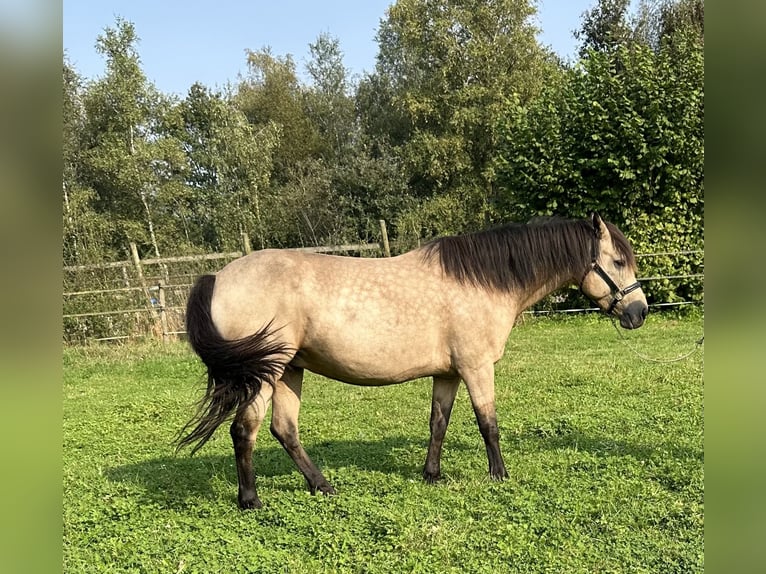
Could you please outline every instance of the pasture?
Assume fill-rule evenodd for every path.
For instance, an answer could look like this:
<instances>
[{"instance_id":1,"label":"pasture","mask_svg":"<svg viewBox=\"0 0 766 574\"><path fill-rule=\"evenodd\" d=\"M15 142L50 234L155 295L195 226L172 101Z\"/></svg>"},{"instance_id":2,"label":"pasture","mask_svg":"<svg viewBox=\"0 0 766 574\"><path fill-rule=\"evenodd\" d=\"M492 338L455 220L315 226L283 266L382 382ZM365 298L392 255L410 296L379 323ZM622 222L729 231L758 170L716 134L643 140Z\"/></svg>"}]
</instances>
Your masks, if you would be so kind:
<instances>
[{"instance_id":1,"label":"pasture","mask_svg":"<svg viewBox=\"0 0 766 574\"><path fill-rule=\"evenodd\" d=\"M499 437L510 476L504 483L489 481L485 449L465 389L460 389L444 444L441 483L427 486L421 477L429 436L430 380L382 388L356 388L306 373L300 432L306 449L338 492L335 497L310 496L301 474L265 427L260 433L254 459L263 509L243 512L237 508L237 477L227 425L194 457L174 453L173 438L190 416L202 391L203 367L184 343L70 347L63 351L63 566L65 572L329 572L702 572L704 565L703 353L665 365L642 361L630 352L605 317L591 315L574 317L528 318L511 333L504 358L495 366ZM695 309L680 313L652 313L642 329L624 335L642 354L671 358L689 350L702 333L704 317Z\"/></svg>"}]
</instances>

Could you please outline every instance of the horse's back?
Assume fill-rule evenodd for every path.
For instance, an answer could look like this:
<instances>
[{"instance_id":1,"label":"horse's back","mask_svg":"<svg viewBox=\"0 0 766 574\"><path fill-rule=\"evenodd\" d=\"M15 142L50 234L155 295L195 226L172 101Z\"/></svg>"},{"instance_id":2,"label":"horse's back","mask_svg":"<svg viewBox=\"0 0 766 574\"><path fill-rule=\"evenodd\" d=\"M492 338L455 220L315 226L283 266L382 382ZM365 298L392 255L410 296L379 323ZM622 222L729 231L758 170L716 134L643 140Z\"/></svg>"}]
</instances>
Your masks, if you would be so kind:
<instances>
[{"instance_id":1,"label":"horse's back","mask_svg":"<svg viewBox=\"0 0 766 574\"><path fill-rule=\"evenodd\" d=\"M252 319L240 325L240 330L248 331L247 323L254 321L262 327L262 319L270 320L276 316L294 319L299 315L344 311L356 311L365 306L376 306L403 298L410 300L423 290L426 275L422 267L414 264L411 257L369 259L323 255L290 250L261 250L234 261L217 273L212 310L214 319L220 329L238 330L235 318L244 314ZM225 336L235 333L221 333Z\"/></svg>"}]
</instances>

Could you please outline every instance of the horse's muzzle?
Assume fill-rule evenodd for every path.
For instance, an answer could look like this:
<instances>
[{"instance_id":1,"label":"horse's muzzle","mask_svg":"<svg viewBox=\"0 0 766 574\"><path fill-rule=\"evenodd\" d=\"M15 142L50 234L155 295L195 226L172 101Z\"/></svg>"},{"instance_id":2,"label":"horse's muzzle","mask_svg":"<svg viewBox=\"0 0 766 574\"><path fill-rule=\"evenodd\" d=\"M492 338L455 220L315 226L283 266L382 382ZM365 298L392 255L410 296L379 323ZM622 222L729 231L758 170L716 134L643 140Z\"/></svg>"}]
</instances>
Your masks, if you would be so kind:
<instances>
[{"instance_id":1,"label":"horse's muzzle","mask_svg":"<svg viewBox=\"0 0 766 574\"><path fill-rule=\"evenodd\" d=\"M633 301L624 308L619 320L622 327L626 329L635 329L642 326L648 313L648 305L642 301Z\"/></svg>"}]
</instances>

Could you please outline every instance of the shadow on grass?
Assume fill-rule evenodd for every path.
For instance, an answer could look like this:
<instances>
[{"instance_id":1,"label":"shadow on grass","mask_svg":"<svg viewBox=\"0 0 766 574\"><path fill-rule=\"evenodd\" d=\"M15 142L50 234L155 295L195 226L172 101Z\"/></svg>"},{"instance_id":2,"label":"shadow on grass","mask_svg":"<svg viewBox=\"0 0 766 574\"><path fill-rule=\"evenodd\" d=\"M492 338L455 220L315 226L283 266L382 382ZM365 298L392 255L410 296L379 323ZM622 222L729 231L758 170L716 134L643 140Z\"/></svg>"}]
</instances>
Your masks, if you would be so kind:
<instances>
[{"instance_id":1,"label":"shadow on grass","mask_svg":"<svg viewBox=\"0 0 766 574\"><path fill-rule=\"evenodd\" d=\"M513 438L514 446L520 450L561 450L570 449L587 452L598 457L631 457L638 461L647 462L659 458L672 458L682 460L704 460L704 451L667 442L652 444L634 442L608 436L593 436L583 432L564 419L548 426L528 429Z\"/></svg>"},{"instance_id":2,"label":"shadow on grass","mask_svg":"<svg viewBox=\"0 0 766 574\"><path fill-rule=\"evenodd\" d=\"M166 508L184 507L190 498L216 498L212 480L222 479L231 484L236 498L237 477L233 453L224 455L201 455L189 456L187 452L182 452L177 456L169 455L112 468L105 472L110 481L136 485L143 490L146 500ZM354 467L368 471L410 478L421 477L422 462L414 462L410 453L416 451L425 457L426 445L416 438L390 437L380 440L348 440L326 441L306 446L309 454L321 469ZM265 446L256 446L253 458L257 477L277 477L300 472L281 446ZM306 488L302 479L289 490Z\"/></svg>"},{"instance_id":3,"label":"shadow on grass","mask_svg":"<svg viewBox=\"0 0 766 574\"><path fill-rule=\"evenodd\" d=\"M213 488L213 481L222 479L231 484L232 496L235 500L237 479L233 453L224 455L198 455L191 458L186 452L176 456L171 455L113 468L107 471L107 477L113 481L137 486L142 490L145 501L167 508L183 508L191 498L215 499L218 495ZM535 428L516 435L506 435L502 441L507 463L512 467L514 458L521 457L526 453L572 449L589 453L603 460L614 457L627 457L646 462L671 458L684 461L702 461L705 457L701 450L677 446L638 444L602 436L590 436L569 425L555 425L548 428ZM323 470L353 467L365 472L377 472L387 475L395 475L408 480L420 478L427 446L423 440L410 437L396 436L377 440L334 440L307 445L310 455ZM254 453L254 463L257 477L276 477L299 473L297 468L284 450L279 446L260 445ZM460 432L447 437L444 450L484 457L484 448L476 428L476 436L472 437ZM299 490L305 487L302 479L287 486L275 486L279 489ZM449 474L460 477L461 471L453 468ZM588 464L582 468L587 472Z\"/></svg>"}]
</instances>

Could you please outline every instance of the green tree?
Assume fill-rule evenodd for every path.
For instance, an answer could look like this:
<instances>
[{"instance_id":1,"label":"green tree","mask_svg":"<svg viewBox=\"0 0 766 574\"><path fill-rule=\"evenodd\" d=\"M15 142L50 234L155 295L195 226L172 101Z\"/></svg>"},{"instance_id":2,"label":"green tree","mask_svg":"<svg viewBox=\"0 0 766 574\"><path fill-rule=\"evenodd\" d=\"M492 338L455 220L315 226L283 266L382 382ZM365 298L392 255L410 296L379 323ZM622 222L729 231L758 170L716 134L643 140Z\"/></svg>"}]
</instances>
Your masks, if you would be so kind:
<instances>
[{"instance_id":1,"label":"green tree","mask_svg":"<svg viewBox=\"0 0 766 574\"><path fill-rule=\"evenodd\" d=\"M339 41L328 34L321 34L314 43L309 45L311 58L305 67L313 83L305 90L304 99L308 116L317 128L318 134L322 142L323 156L331 160L341 158L352 143L352 139L356 130L354 108L354 103L348 93L350 88L347 69L343 63L343 54L340 48Z\"/></svg>"},{"instance_id":2,"label":"green tree","mask_svg":"<svg viewBox=\"0 0 766 574\"><path fill-rule=\"evenodd\" d=\"M363 131L361 119L367 111L356 105L359 100L351 95L352 85L338 40L322 33L310 47L311 58L306 67L312 82L304 90L307 114L317 128L321 141L322 152L319 161L295 171L297 188L303 190L299 195L301 204L306 205L298 220L307 223L299 232L302 242L307 237L316 242L323 236L331 242L354 242L361 237L377 237L379 231L378 219L383 218L391 220L403 206L403 197L407 192L402 182L402 175L391 160L389 149L383 141L375 141ZM306 192L310 177L317 177L314 186L316 198L309 198Z\"/></svg>"},{"instance_id":3,"label":"green tree","mask_svg":"<svg viewBox=\"0 0 766 574\"><path fill-rule=\"evenodd\" d=\"M114 224L112 242L115 247L128 241L150 246L156 256L160 256L157 222L158 197L166 183L170 182L183 159L183 155L177 143L165 137L159 130L163 115L170 103L147 80L142 70L136 46L138 40L133 23L118 18L114 28L108 28L97 39L96 48L106 59L106 75L88 86L84 99L86 122L83 155L84 181L95 192L94 205L99 212L107 214Z\"/></svg>"},{"instance_id":4,"label":"green tree","mask_svg":"<svg viewBox=\"0 0 766 574\"><path fill-rule=\"evenodd\" d=\"M425 234L458 231L483 225L494 217L494 203L498 195L494 185L493 161L497 141L496 126L505 98L515 93L525 103L540 90L550 59L536 41L536 30L531 20L536 10L534 3L527 0L400 0L390 7L378 33L379 51L375 74L366 81L365 97L384 112L383 121L368 121L367 126L384 127L388 118L393 118L390 142L395 145L413 192L423 202L419 213L410 213L406 228L416 228L420 219ZM373 86L384 87L381 95L371 94Z\"/></svg>"},{"instance_id":5,"label":"green tree","mask_svg":"<svg viewBox=\"0 0 766 574\"><path fill-rule=\"evenodd\" d=\"M657 3L644 0L639 3L635 37L656 51L665 48L671 47L675 39L680 37L682 32L696 37L699 42L704 44L704 0L661 0Z\"/></svg>"},{"instance_id":6,"label":"green tree","mask_svg":"<svg viewBox=\"0 0 766 574\"><path fill-rule=\"evenodd\" d=\"M247 52L248 74L237 88L233 101L253 126L260 127L275 124L280 129L281 137L273 155L274 170L272 175L276 183L283 182L288 176L289 169L304 160L317 157L320 151L320 139L316 126L307 115L304 100L304 92L297 77L295 66L292 56L279 57L273 55L269 49Z\"/></svg>"},{"instance_id":7,"label":"green tree","mask_svg":"<svg viewBox=\"0 0 766 574\"><path fill-rule=\"evenodd\" d=\"M346 236L346 203L333 184L333 166L346 155L354 122L353 111L346 94L347 72L342 63L342 54L336 40L324 34L311 47L312 57L306 69L315 83L309 87L302 85L298 79L292 56L276 57L267 49L248 53L249 76L239 85L234 101L257 131L268 125L275 125L280 131L281 137L273 152L273 167L269 194L264 206L273 221L278 222L263 239L265 245L284 247L300 245L313 245L338 241L340 236Z\"/></svg>"},{"instance_id":8,"label":"green tree","mask_svg":"<svg viewBox=\"0 0 766 574\"><path fill-rule=\"evenodd\" d=\"M179 197L179 212L187 215L195 234L193 241L213 250L231 250L240 247L243 233L256 240L256 246L264 248L271 224L264 215L263 205L269 193L273 154L280 141L280 129L272 122L258 126L252 125L231 100L209 90L200 84L194 84L179 108L183 131L178 136L184 143L188 165L188 185L185 193Z\"/></svg>"},{"instance_id":9,"label":"green tree","mask_svg":"<svg viewBox=\"0 0 766 574\"><path fill-rule=\"evenodd\" d=\"M108 244L110 233L110 225L108 219L94 209L95 192L83 183L82 153L86 118L83 103L83 81L65 58L63 66L63 106L62 110L63 128L62 146L63 160L62 194L63 238L63 259L65 266L99 261L109 254Z\"/></svg>"},{"instance_id":10,"label":"green tree","mask_svg":"<svg viewBox=\"0 0 766 574\"><path fill-rule=\"evenodd\" d=\"M630 0L598 0L595 6L583 13L581 27L573 34L581 42L579 52L580 58L587 58L590 51L601 52L609 52L620 46L625 46L632 41L634 30L629 21L629 14Z\"/></svg>"},{"instance_id":11,"label":"green tree","mask_svg":"<svg viewBox=\"0 0 766 574\"><path fill-rule=\"evenodd\" d=\"M407 140L412 128L409 119L402 109L398 108L395 104L396 93L393 79L389 74L373 73L365 76L358 84L355 96L355 105L361 130L368 138L370 149L370 153L377 156L387 152L392 147L402 146Z\"/></svg>"}]
</instances>

